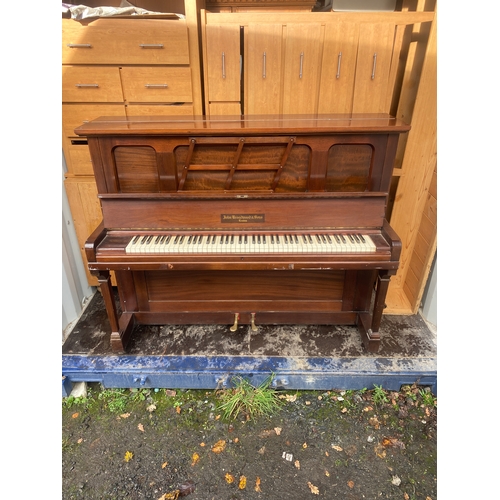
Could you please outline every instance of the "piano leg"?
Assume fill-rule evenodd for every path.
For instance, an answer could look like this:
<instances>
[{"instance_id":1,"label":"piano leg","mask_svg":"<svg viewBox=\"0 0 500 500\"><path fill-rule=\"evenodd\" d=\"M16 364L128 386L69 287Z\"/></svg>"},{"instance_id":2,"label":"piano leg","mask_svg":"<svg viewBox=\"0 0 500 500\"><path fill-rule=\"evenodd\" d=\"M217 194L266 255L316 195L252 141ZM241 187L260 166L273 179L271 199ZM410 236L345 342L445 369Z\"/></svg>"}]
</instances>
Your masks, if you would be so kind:
<instances>
[{"instance_id":1,"label":"piano leg","mask_svg":"<svg viewBox=\"0 0 500 500\"><path fill-rule=\"evenodd\" d=\"M117 352L124 353L132 332L134 324L134 315L130 313L124 313L118 319L118 315L109 271L99 271L94 274L96 274L104 301L111 328L111 337L110 341L113 352Z\"/></svg>"},{"instance_id":2,"label":"piano leg","mask_svg":"<svg viewBox=\"0 0 500 500\"><path fill-rule=\"evenodd\" d=\"M387 271L379 271L377 282L374 305L372 314L366 313L360 313L358 316L358 327L361 334L364 347L370 352L378 352L380 341L380 336L378 332L380 325L383 311L386 307L385 302L386 297L390 280L390 273Z\"/></svg>"}]
</instances>

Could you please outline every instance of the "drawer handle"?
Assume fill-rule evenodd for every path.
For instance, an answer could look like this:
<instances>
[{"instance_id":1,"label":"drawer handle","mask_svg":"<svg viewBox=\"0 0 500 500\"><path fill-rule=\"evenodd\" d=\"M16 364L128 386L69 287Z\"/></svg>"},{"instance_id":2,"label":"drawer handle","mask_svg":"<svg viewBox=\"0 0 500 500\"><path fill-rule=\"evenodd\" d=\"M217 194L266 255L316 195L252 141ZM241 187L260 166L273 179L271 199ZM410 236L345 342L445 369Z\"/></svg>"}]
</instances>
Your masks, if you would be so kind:
<instances>
[{"instance_id":1,"label":"drawer handle","mask_svg":"<svg viewBox=\"0 0 500 500\"><path fill-rule=\"evenodd\" d=\"M262 78L265 79L266 77L266 52L264 52L263 55L263 65Z\"/></svg>"},{"instance_id":2,"label":"drawer handle","mask_svg":"<svg viewBox=\"0 0 500 500\"><path fill-rule=\"evenodd\" d=\"M88 87L94 88L98 88L99 86L100 85L93 83L95 84L75 84L75 87L80 88L90 88Z\"/></svg>"},{"instance_id":3,"label":"drawer handle","mask_svg":"<svg viewBox=\"0 0 500 500\"><path fill-rule=\"evenodd\" d=\"M140 44L139 46L142 48L147 48L145 49L152 48L164 48L164 45L162 44Z\"/></svg>"},{"instance_id":4,"label":"drawer handle","mask_svg":"<svg viewBox=\"0 0 500 500\"><path fill-rule=\"evenodd\" d=\"M342 52L339 52L338 57L338 62L336 78L338 79L340 78L341 66Z\"/></svg>"},{"instance_id":5,"label":"drawer handle","mask_svg":"<svg viewBox=\"0 0 500 500\"><path fill-rule=\"evenodd\" d=\"M224 79L226 78L225 65L225 54L226 53L222 52L222 78Z\"/></svg>"},{"instance_id":6,"label":"drawer handle","mask_svg":"<svg viewBox=\"0 0 500 500\"><path fill-rule=\"evenodd\" d=\"M376 63L377 59L377 55L378 54L374 53L373 58L373 62L371 78L372 80L375 79Z\"/></svg>"},{"instance_id":7,"label":"drawer handle","mask_svg":"<svg viewBox=\"0 0 500 500\"><path fill-rule=\"evenodd\" d=\"M303 73L303 64L304 54L302 51L300 54L300 62L299 75L299 79L302 79Z\"/></svg>"},{"instance_id":8,"label":"drawer handle","mask_svg":"<svg viewBox=\"0 0 500 500\"><path fill-rule=\"evenodd\" d=\"M168 88L168 84L145 84L145 88Z\"/></svg>"},{"instance_id":9,"label":"drawer handle","mask_svg":"<svg viewBox=\"0 0 500 500\"><path fill-rule=\"evenodd\" d=\"M66 47L73 48L92 48L92 45L87 43L79 44L74 44L70 43L66 45L68 46Z\"/></svg>"}]
</instances>

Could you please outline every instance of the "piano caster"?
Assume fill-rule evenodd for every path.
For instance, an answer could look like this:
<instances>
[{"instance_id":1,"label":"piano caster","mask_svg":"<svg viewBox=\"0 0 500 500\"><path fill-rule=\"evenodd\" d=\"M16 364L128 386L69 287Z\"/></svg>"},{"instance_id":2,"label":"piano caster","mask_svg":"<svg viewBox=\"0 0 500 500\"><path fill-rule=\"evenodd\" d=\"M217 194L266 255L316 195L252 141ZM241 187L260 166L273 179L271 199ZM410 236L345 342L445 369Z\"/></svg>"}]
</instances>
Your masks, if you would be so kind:
<instances>
[{"instance_id":1,"label":"piano caster","mask_svg":"<svg viewBox=\"0 0 500 500\"><path fill-rule=\"evenodd\" d=\"M238 327L239 313L236 313L235 316L235 318L233 326L230 327L230 331L233 332L237 331Z\"/></svg>"},{"instance_id":2,"label":"piano caster","mask_svg":"<svg viewBox=\"0 0 500 500\"><path fill-rule=\"evenodd\" d=\"M251 313L251 330L255 332L259 330L255 324L255 313Z\"/></svg>"}]
</instances>

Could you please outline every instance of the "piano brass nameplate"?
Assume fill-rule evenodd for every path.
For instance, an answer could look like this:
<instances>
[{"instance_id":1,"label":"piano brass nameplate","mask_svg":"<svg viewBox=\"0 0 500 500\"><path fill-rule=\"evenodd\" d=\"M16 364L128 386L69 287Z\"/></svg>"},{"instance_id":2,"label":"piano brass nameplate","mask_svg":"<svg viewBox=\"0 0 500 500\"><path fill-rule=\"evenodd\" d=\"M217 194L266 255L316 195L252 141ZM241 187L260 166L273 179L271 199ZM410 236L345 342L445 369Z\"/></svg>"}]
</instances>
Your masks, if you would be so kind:
<instances>
[{"instance_id":1,"label":"piano brass nameplate","mask_svg":"<svg viewBox=\"0 0 500 500\"><path fill-rule=\"evenodd\" d=\"M246 223L265 222L265 214L221 214L221 223Z\"/></svg>"}]
</instances>

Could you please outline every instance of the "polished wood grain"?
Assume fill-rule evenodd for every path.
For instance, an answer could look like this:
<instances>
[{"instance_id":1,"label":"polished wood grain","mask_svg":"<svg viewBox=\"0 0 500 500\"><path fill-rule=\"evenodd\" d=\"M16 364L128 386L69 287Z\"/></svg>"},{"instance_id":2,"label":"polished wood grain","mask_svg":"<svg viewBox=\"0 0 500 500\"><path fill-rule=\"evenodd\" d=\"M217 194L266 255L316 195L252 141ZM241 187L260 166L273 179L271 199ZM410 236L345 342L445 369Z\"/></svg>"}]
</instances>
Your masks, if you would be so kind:
<instances>
[{"instance_id":1,"label":"polished wood grain","mask_svg":"<svg viewBox=\"0 0 500 500\"><path fill-rule=\"evenodd\" d=\"M401 242L384 217L398 137L409 129L404 123L386 115L352 115L243 116L227 118L145 116L128 118L104 117L77 128L74 133L88 139L104 222L88 238L85 248L89 268L106 290L105 300L108 314L112 317L112 347L123 352L135 324L190 323L223 323L231 325L237 316L239 324L357 324L367 350L376 351L380 343L379 328L389 281L398 268ZM126 245L137 235L261 234L314 234L319 232L333 236L351 232L369 235L375 246L374 252L312 253L232 253L228 250L219 253L133 254L125 252ZM121 316L110 302L111 288L109 273L115 272L121 306Z\"/></svg>"}]
</instances>

